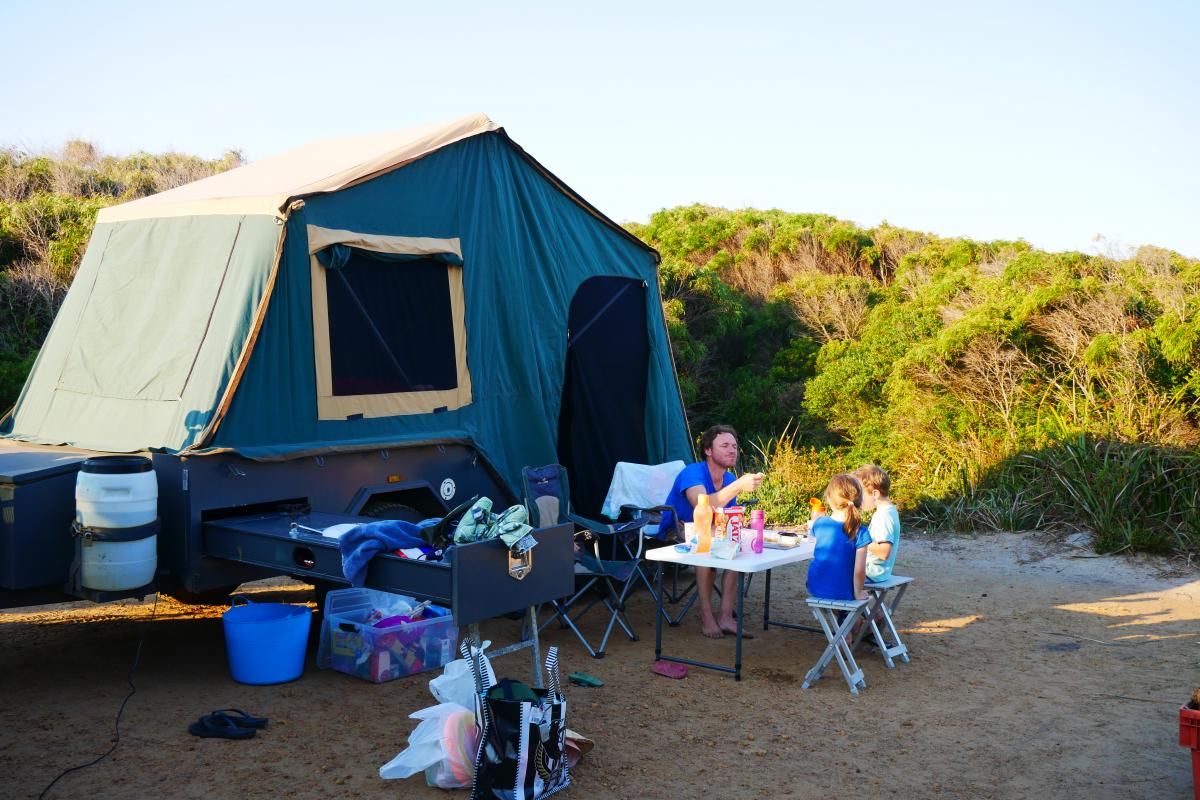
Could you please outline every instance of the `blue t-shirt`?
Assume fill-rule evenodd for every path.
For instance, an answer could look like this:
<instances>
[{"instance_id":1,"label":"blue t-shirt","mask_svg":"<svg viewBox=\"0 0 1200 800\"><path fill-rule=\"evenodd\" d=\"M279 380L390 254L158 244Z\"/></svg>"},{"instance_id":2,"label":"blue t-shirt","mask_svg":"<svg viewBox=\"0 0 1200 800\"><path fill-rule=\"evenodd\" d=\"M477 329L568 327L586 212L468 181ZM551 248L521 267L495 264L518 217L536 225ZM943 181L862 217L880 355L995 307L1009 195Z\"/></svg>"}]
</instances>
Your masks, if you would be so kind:
<instances>
[{"instance_id":1,"label":"blue t-shirt","mask_svg":"<svg viewBox=\"0 0 1200 800\"><path fill-rule=\"evenodd\" d=\"M821 516L810 525L810 533L816 538L814 556L808 570L807 585L809 596L837 600L855 600L853 578L857 550L866 547L871 541L867 526L861 526L857 536L853 541L847 537L843 524L827 516Z\"/></svg>"},{"instance_id":2,"label":"blue t-shirt","mask_svg":"<svg viewBox=\"0 0 1200 800\"><path fill-rule=\"evenodd\" d=\"M660 538L664 538L674 528L676 516L682 522L693 522L693 507L687 499L686 493L689 488L702 485L706 494L714 494L716 490L706 461L689 464L677 475L670 492L664 504L672 507L675 512L664 512L660 530ZM737 479L732 472L726 471L722 488L729 485ZM736 496L725 507L737 505Z\"/></svg>"}]
</instances>

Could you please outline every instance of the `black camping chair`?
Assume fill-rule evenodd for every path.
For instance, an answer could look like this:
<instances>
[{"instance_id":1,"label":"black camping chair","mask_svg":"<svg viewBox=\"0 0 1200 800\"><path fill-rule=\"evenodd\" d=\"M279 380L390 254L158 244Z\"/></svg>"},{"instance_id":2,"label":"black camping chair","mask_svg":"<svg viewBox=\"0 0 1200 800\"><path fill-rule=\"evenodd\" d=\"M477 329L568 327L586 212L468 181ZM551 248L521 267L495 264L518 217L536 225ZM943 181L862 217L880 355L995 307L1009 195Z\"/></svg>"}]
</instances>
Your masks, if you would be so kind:
<instances>
[{"instance_id":1,"label":"black camping chair","mask_svg":"<svg viewBox=\"0 0 1200 800\"><path fill-rule=\"evenodd\" d=\"M575 575L584 582L571 597L551 601L555 612L538 629L542 629L557 619L570 628L592 657L603 657L610 635L617 624L631 641L639 639L624 615L625 602L639 575L642 552L641 530L648 521L643 516L624 523L610 525L574 514L570 504L570 494L567 470L557 463L540 467L527 467L522 470L523 490L530 523L538 528L570 521L576 528ZM609 620L598 648L594 648L577 625L577 621L600 602L609 611ZM599 594L587 600L581 609L575 610L593 588ZM624 540L637 540L635 546ZM626 549L627 542L633 549Z\"/></svg>"}]
</instances>

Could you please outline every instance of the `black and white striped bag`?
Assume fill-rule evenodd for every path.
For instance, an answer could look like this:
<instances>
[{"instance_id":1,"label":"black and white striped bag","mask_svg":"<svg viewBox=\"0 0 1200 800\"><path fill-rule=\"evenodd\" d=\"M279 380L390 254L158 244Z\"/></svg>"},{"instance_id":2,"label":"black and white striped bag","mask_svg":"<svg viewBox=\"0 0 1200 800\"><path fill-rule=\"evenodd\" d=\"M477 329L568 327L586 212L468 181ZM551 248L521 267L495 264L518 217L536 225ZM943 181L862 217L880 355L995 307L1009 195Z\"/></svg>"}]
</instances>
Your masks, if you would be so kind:
<instances>
[{"instance_id":1,"label":"black and white striped bag","mask_svg":"<svg viewBox=\"0 0 1200 800\"><path fill-rule=\"evenodd\" d=\"M541 690L519 687L531 693L532 699L519 699L501 696L507 687L492 687L481 665L475 668L478 696L476 714L481 733L476 760L471 800L542 800L568 787L570 782L565 755L566 705L557 658L557 647L550 647L546 663L549 687ZM464 640L463 655L477 664Z\"/></svg>"}]
</instances>

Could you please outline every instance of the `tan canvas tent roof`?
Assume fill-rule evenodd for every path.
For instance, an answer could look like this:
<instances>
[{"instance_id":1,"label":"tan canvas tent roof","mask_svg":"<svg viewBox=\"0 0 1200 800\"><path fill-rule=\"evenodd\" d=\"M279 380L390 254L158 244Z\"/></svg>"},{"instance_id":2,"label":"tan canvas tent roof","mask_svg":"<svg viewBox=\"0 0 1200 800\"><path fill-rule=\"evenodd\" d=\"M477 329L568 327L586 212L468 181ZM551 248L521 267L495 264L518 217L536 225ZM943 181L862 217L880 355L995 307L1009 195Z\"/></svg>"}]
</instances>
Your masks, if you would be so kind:
<instances>
[{"instance_id":1,"label":"tan canvas tent roof","mask_svg":"<svg viewBox=\"0 0 1200 800\"><path fill-rule=\"evenodd\" d=\"M483 133L499 130L500 126L483 114L476 114L446 123L438 123L375 134L320 140L280 155L251 163L243 167L148 197L103 209L98 213L98 223L150 218L215 214L268 214L281 217L288 200L295 197L338 190L405 164L455 142Z\"/></svg>"},{"instance_id":2,"label":"tan canvas tent roof","mask_svg":"<svg viewBox=\"0 0 1200 800\"><path fill-rule=\"evenodd\" d=\"M0 421L0 439L114 452L144 451L195 456L228 451L259 461L470 440L512 486L519 485L523 466L555 461L563 417L573 426L573 453L587 454L600 495L608 484L606 442L643 443L630 457L651 464L688 457L690 447L662 312L654 250L592 207L509 138L505 130L481 115L425 128L321 143L102 213L81 264L13 411ZM612 416L594 423L583 388L568 392L567 376L589 346L595 362L589 377L574 372L578 387L610 384L612 362L624 371ZM613 332L635 339L636 358L614 343ZM573 313L577 331L592 330L589 340L570 335Z\"/></svg>"}]
</instances>

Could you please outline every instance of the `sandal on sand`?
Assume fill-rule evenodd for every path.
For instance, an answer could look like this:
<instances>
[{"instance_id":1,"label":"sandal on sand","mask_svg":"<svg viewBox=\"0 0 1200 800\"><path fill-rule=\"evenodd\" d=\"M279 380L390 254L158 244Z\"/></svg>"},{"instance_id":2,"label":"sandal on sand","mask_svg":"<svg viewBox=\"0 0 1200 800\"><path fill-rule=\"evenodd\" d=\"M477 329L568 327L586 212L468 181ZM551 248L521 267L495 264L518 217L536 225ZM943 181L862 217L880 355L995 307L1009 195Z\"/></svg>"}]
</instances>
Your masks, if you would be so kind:
<instances>
[{"instance_id":1,"label":"sandal on sand","mask_svg":"<svg viewBox=\"0 0 1200 800\"><path fill-rule=\"evenodd\" d=\"M571 672L568 677L571 682L575 685L594 688L603 686L604 682L598 678L589 674L581 672Z\"/></svg>"},{"instance_id":2,"label":"sandal on sand","mask_svg":"<svg viewBox=\"0 0 1200 800\"><path fill-rule=\"evenodd\" d=\"M651 668L651 671L657 674L674 679L682 679L687 677L688 673L688 667L684 664L661 660L657 660Z\"/></svg>"},{"instance_id":3,"label":"sandal on sand","mask_svg":"<svg viewBox=\"0 0 1200 800\"><path fill-rule=\"evenodd\" d=\"M268 726L268 718L254 716L243 710L234 708L227 708L214 711L213 715L223 715L228 717L240 727L260 729Z\"/></svg>"},{"instance_id":4,"label":"sandal on sand","mask_svg":"<svg viewBox=\"0 0 1200 800\"><path fill-rule=\"evenodd\" d=\"M204 738L247 739L253 737L257 734L255 729L242 727L231 718L223 714L215 713L203 717L188 726L188 732L193 735Z\"/></svg>"}]
</instances>

